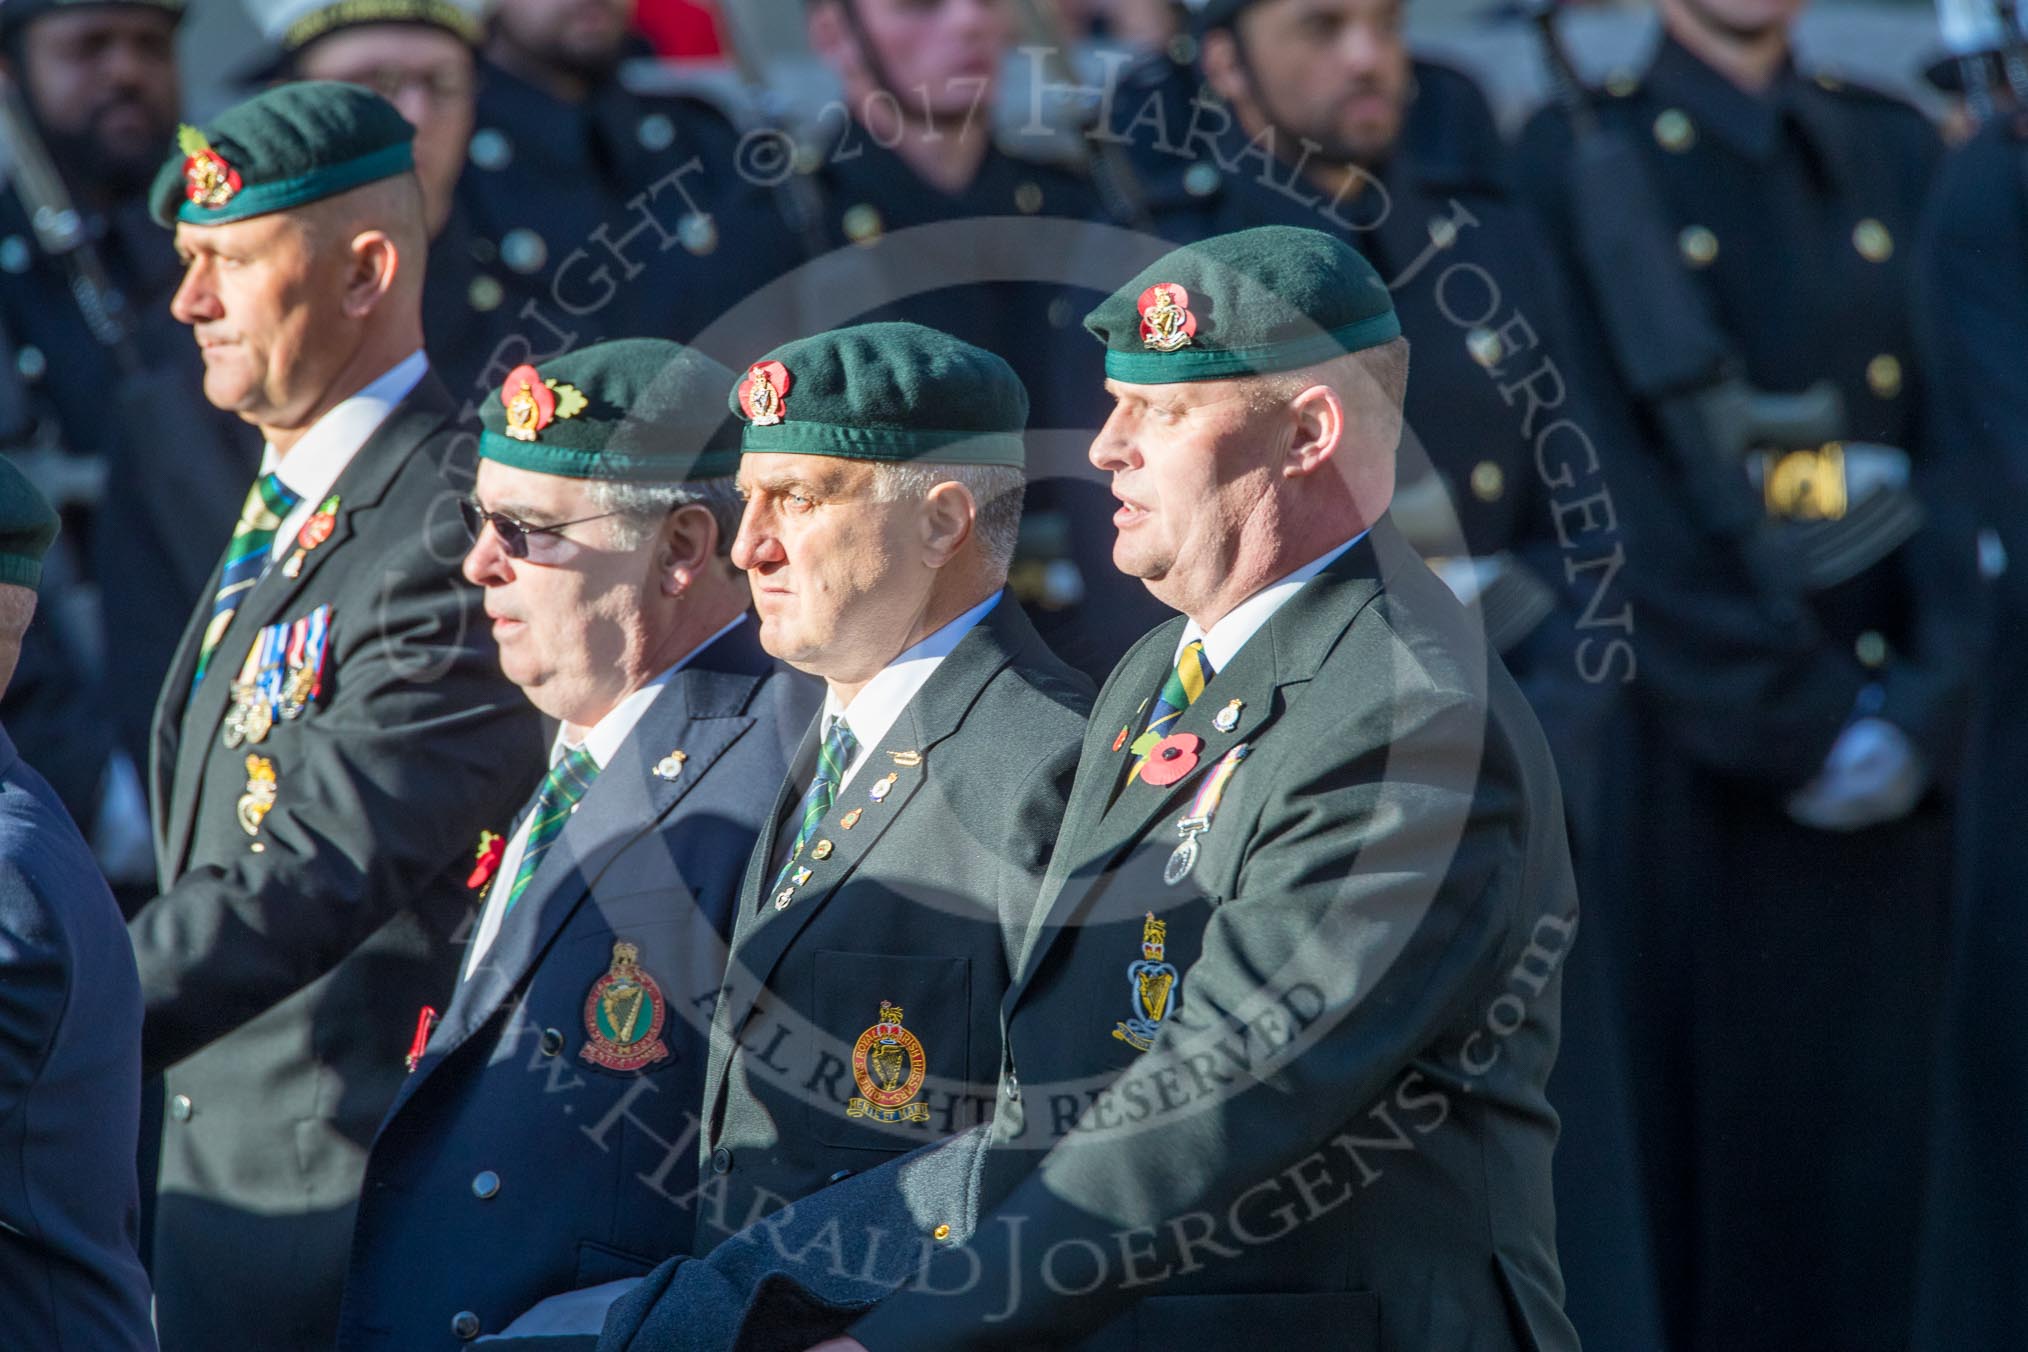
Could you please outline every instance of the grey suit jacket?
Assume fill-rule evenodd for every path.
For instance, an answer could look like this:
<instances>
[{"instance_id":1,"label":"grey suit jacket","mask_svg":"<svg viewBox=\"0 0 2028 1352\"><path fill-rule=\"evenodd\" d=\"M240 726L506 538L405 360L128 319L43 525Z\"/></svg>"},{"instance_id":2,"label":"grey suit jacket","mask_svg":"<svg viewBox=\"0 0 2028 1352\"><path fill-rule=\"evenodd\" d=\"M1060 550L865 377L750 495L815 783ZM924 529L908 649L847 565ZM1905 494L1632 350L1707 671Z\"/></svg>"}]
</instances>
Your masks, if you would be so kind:
<instances>
[{"instance_id":1,"label":"grey suit jacket","mask_svg":"<svg viewBox=\"0 0 2028 1352\"><path fill-rule=\"evenodd\" d=\"M428 375L357 452L332 489L340 500L333 532L294 568L271 566L240 604L201 683L191 686L214 579L166 679L155 720L152 801L162 891L129 922L145 1000L143 1070L163 1073L167 1103L153 1232L159 1330L166 1349L330 1345L367 1147L400 1082L420 1006L442 1004L458 963L452 936L470 909L465 882L480 829L501 829L542 767L539 719L501 672L477 591L457 574L468 540L453 504L473 473L449 428L449 395ZM263 626L303 618L331 606L323 689L299 719L280 721L259 744L226 745L223 728L240 664ZM260 1273L260 1281L219 1281L219 1273Z\"/></svg>"},{"instance_id":2,"label":"grey suit jacket","mask_svg":"<svg viewBox=\"0 0 2028 1352\"><path fill-rule=\"evenodd\" d=\"M1050 653L1016 603L1006 596L944 659L821 822L797 868L809 876L778 889L773 849L808 786L803 771L790 775L747 866L726 974L712 1026L700 1150L703 1181L695 1252L702 1252L759 1216L834 1181L977 1123L989 1107L1001 1057L997 1009L1012 972L1011 949L1023 929L1058 826L1089 704L1089 684ZM798 765L814 764L814 722Z\"/></svg>"}]
</instances>

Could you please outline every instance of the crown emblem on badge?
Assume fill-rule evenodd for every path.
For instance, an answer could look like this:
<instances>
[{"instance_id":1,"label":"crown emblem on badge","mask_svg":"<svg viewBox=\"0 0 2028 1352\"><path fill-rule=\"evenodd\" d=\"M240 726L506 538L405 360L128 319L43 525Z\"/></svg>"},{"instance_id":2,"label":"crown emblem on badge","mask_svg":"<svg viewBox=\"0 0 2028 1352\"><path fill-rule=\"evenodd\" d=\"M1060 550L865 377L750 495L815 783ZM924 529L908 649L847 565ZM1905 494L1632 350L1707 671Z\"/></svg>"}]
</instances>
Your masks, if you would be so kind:
<instances>
[{"instance_id":1,"label":"crown emblem on badge","mask_svg":"<svg viewBox=\"0 0 2028 1352\"><path fill-rule=\"evenodd\" d=\"M1166 921L1157 919L1151 912L1146 914L1141 945L1143 959L1128 965L1131 1010L1129 1019L1117 1022L1111 1036L1140 1051L1148 1051L1163 1022L1170 1014L1179 973L1175 966L1165 961Z\"/></svg>"},{"instance_id":2,"label":"crown emblem on badge","mask_svg":"<svg viewBox=\"0 0 2028 1352\"><path fill-rule=\"evenodd\" d=\"M1137 310L1141 317L1140 336L1145 346L1155 351L1172 352L1191 344L1197 329L1197 319L1189 310L1190 294L1182 286L1171 283L1158 283L1146 289L1137 300Z\"/></svg>"},{"instance_id":3,"label":"crown emblem on badge","mask_svg":"<svg viewBox=\"0 0 2028 1352\"><path fill-rule=\"evenodd\" d=\"M204 133L191 125L179 125L178 146L185 155L184 174L187 199L200 207L215 210L224 208L243 187L241 176L213 147Z\"/></svg>"},{"instance_id":4,"label":"crown emblem on badge","mask_svg":"<svg viewBox=\"0 0 2028 1352\"><path fill-rule=\"evenodd\" d=\"M1145 919L1142 946L1143 955L1147 960L1158 962L1164 958L1166 943L1166 921L1156 919L1150 914Z\"/></svg>"},{"instance_id":5,"label":"crown emblem on badge","mask_svg":"<svg viewBox=\"0 0 2028 1352\"><path fill-rule=\"evenodd\" d=\"M750 422L756 426L769 426L781 423L785 416L785 399L793 383L791 375L781 362L772 360L756 364L750 368L738 391L740 405Z\"/></svg>"},{"instance_id":6,"label":"crown emblem on badge","mask_svg":"<svg viewBox=\"0 0 2028 1352\"><path fill-rule=\"evenodd\" d=\"M534 442L553 422L577 417L588 405L588 398L574 386L542 377L534 366L525 364L511 371L502 387L500 398L506 410L506 435L518 441Z\"/></svg>"}]
</instances>

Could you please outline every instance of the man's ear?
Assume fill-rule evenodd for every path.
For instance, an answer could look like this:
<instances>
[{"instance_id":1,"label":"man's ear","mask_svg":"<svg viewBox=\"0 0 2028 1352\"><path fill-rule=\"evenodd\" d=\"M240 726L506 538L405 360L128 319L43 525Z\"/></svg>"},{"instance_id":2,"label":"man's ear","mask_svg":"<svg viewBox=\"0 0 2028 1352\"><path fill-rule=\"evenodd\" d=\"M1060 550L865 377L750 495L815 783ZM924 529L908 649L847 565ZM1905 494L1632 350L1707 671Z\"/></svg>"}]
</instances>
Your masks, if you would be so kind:
<instances>
[{"instance_id":1,"label":"man's ear","mask_svg":"<svg viewBox=\"0 0 2028 1352\"><path fill-rule=\"evenodd\" d=\"M392 289L401 264L400 251L393 239L384 231L375 229L360 232L352 240L348 259L343 311L350 318L359 319L368 316Z\"/></svg>"},{"instance_id":2,"label":"man's ear","mask_svg":"<svg viewBox=\"0 0 2028 1352\"><path fill-rule=\"evenodd\" d=\"M662 593L669 596L679 596L686 592L712 563L717 552L718 530L716 520L705 506L693 503L678 507L662 523L656 558Z\"/></svg>"},{"instance_id":3,"label":"man's ear","mask_svg":"<svg viewBox=\"0 0 2028 1352\"><path fill-rule=\"evenodd\" d=\"M1287 405L1287 415L1290 420L1290 441L1283 457L1281 472L1284 477L1299 478L1313 474L1331 463L1344 443L1347 431L1347 411L1338 393L1327 385L1318 384L1301 391Z\"/></svg>"},{"instance_id":4,"label":"man's ear","mask_svg":"<svg viewBox=\"0 0 2028 1352\"><path fill-rule=\"evenodd\" d=\"M1217 95L1229 105L1240 100L1248 93L1248 83L1235 36L1230 29L1221 27L1206 33L1201 40L1199 58L1206 82Z\"/></svg>"},{"instance_id":5,"label":"man's ear","mask_svg":"<svg viewBox=\"0 0 2028 1352\"><path fill-rule=\"evenodd\" d=\"M930 568L941 568L950 562L972 536L976 524L977 506L970 491L958 482L947 481L934 486L925 497L921 519L925 562Z\"/></svg>"}]
</instances>

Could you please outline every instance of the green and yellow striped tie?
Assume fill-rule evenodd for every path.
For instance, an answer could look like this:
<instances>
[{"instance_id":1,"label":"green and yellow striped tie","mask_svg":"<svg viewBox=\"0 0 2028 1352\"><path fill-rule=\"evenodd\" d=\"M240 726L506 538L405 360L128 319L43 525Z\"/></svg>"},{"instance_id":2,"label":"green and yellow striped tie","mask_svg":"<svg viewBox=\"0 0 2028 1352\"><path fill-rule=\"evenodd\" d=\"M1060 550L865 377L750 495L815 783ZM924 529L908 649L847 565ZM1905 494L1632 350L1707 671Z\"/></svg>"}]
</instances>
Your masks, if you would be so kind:
<instances>
[{"instance_id":1,"label":"green and yellow striped tie","mask_svg":"<svg viewBox=\"0 0 2028 1352\"><path fill-rule=\"evenodd\" d=\"M212 615L204 634L193 680L193 688L203 677L212 656L245 594L258 582L268 563L275 536L283 520L301 500L274 472L258 479L246 498L227 551Z\"/></svg>"},{"instance_id":2,"label":"green and yellow striped tie","mask_svg":"<svg viewBox=\"0 0 2028 1352\"><path fill-rule=\"evenodd\" d=\"M786 883L800 855L833 805L846 770L859 749L857 739L841 715L833 720L820 749L817 766L811 785L801 801L798 832L770 893L779 891Z\"/></svg>"},{"instance_id":3,"label":"green and yellow striped tie","mask_svg":"<svg viewBox=\"0 0 2028 1352\"><path fill-rule=\"evenodd\" d=\"M581 746L569 750L548 773L538 791L529 816L529 829L521 860L511 884L502 915L509 913L532 881L543 857L560 834L571 813L601 769L588 749Z\"/></svg>"},{"instance_id":4,"label":"green and yellow striped tie","mask_svg":"<svg viewBox=\"0 0 2028 1352\"><path fill-rule=\"evenodd\" d=\"M1164 682L1144 731L1134 742L1131 749L1137 758L1129 782L1138 778L1154 746L1167 735L1177 719L1203 692L1214 674L1200 638L1184 645L1176 665Z\"/></svg>"}]
</instances>

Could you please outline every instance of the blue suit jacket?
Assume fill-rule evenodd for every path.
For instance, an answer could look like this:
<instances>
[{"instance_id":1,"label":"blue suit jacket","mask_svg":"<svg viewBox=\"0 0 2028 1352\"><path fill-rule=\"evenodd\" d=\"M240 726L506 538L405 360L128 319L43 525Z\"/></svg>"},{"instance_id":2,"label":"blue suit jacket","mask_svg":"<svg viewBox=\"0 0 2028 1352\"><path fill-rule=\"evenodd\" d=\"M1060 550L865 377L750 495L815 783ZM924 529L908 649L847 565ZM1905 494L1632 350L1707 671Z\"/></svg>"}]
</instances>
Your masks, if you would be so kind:
<instances>
[{"instance_id":1,"label":"blue suit jacket","mask_svg":"<svg viewBox=\"0 0 2028 1352\"><path fill-rule=\"evenodd\" d=\"M587 792L476 971L460 985L374 1140L356 1226L341 1319L340 1348L457 1349L475 1328L494 1333L543 1297L641 1272L690 1243L697 1168L697 1120L712 999L721 981L730 913L750 851L820 697L818 687L766 658L751 620L701 651L664 689ZM632 945L634 970L653 983L621 984L619 944Z\"/></svg>"},{"instance_id":2,"label":"blue suit jacket","mask_svg":"<svg viewBox=\"0 0 2028 1352\"><path fill-rule=\"evenodd\" d=\"M138 1257L138 1188L135 1164L139 1121L141 997L135 962L121 917L83 839L42 777L22 762L4 730L0 730L0 1344L58 1352L134 1352L155 1349L148 1282Z\"/></svg>"}]
</instances>

